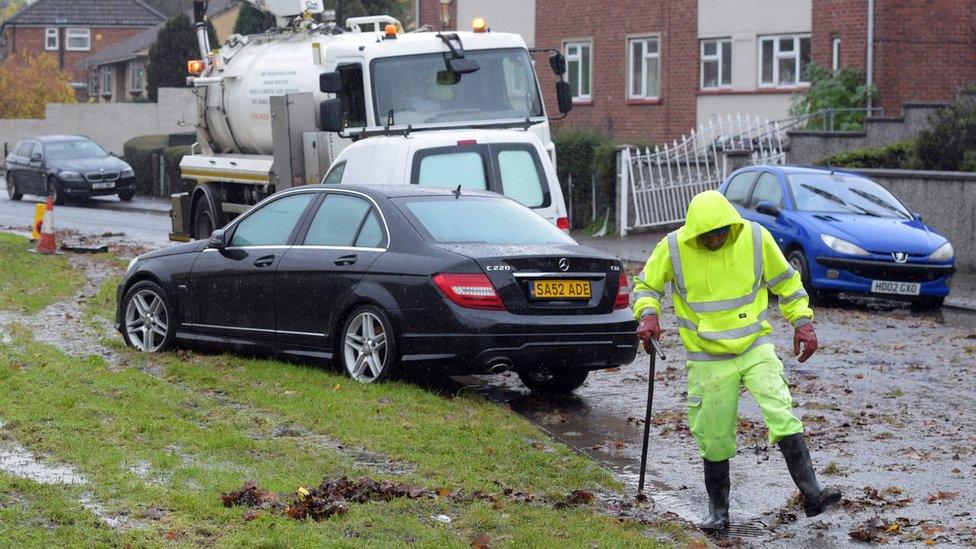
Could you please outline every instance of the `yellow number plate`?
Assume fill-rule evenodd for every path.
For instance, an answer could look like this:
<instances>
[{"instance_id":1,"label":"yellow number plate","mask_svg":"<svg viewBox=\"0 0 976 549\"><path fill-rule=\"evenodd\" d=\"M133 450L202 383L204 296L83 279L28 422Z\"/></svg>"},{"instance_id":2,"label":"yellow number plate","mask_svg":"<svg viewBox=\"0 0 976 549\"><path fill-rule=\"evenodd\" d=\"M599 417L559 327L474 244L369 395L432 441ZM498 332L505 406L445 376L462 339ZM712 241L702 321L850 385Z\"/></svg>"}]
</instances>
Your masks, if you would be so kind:
<instances>
[{"instance_id":1,"label":"yellow number plate","mask_svg":"<svg viewBox=\"0 0 976 549\"><path fill-rule=\"evenodd\" d=\"M539 280L533 282L532 289L532 297L538 299L589 299L591 296L591 287L589 281L581 280Z\"/></svg>"}]
</instances>

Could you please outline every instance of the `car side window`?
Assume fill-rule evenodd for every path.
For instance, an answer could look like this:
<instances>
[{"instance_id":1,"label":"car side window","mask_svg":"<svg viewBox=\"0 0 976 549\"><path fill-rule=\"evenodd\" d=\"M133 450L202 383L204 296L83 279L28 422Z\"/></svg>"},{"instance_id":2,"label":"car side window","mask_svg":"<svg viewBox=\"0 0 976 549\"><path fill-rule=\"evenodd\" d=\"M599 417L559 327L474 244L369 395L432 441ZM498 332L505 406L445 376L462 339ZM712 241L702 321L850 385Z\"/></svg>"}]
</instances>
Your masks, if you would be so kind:
<instances>
[{"instance_id":1,"label":"car side window","mask_svg":"<svg viewBox=\"0 0 976 549\"><path fill-rule=\"evenodd\" d=\"M341 194L329 194L319 207L310 225L304 240L304 245L337 246L352 246L367 214L371 207L370 203L358 197Z\"/></svg>"},{"instance_id":2,"label":"car side window","mask_svg":"<svg viewBox=\"0 0 976 549\"><path fill-rule=\"evenodd\" d=\"M756 184L748 207L753 210L760 201L767 201L779 208L783 208L783 192L782 187L777 177L773 174L765 171L759 178Z\"/></svg>"},{"instance_id":3,"label":"car side window","mask_svg":"<svg viewBox=\"0 0 976 549\"><path fill-rule=\"evenodd\" d=\"M381 247L384 242L384 236L380 221L375 209L371 209L364 222L355 243L355 247Z\"/></svg>"},{"instance_id":4,"label":"car side window","mask_svg":"<svg viewBox=\"0 0 976 549\"><path fill-rule=\"evenodd\" d=\"M337 184L341 183L342 178L346 163L347 162L343 161L333 166L325 177L323 181L324 184Z\"/></svg>"},{"instance_id":5,"label":"car side window","mask_svg":"<svg viewBox=\"0 0 976 549\"><path fill-rule=\"evenodd\" d=\"M313 197L313 193L301 193L278 199L264 205L237 224L231 241L230 246L263 246L286 245L295 226Z\"/></svg>"},{"instance_id":6,"label":"car side window","mask_svg":"<svg viewBox=\"0 0 976 549\"><path fill-rule=\"evenodd\" d=\"M12 154L19 157L24 157L27 149L28 143L22 141L17 144L12 150Z\"/></svg>"},{"instance_id":7,"label":"car side window","mask_svg":"<svg viewBox=\"0 0 976 549\"><path fill-rule=\"evenodd\" d=\"M28 152L25 156L30 160L33 160L35 155L39 155L43 161L43 152L41 144L34 142L36 143L31 143Z\"/></svg>"},{"instance_id":8,"label":"car side window","mask_svg":"<svg viewBox=\"0 0 976 549\"><path fill-rule=\"evenodd\" d=\"M757 173L752 171L738 174L731 179L725 191L725 195L728 200L734 204L745 206L748 196L751 184L755 179Z\"/></svg>"}]
</instances>

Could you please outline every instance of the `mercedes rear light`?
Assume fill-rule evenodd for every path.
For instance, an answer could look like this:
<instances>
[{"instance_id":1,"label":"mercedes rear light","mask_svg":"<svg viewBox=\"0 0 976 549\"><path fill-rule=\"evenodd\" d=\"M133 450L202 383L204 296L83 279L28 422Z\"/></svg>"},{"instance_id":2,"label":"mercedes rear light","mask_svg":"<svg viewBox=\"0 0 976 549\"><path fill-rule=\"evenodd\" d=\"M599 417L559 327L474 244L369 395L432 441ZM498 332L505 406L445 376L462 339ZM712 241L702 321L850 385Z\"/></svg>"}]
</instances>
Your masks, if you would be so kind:
<instances>
[{"instance_id":1,"label":"mercedes rear light","mask_svg":"<svg viewBox=\"0 0 976 549\"><path fill-rule=\"evenodd\" d=\"M556 227L568 233L570 229L570 226L568 217L562 217L557 218Z\"/></svg>"},{"instance_id":2,"label":"mercedes rear light","mask_svg":"<svg viewBox=\"0 0 976 549\"><path fill-rule=\"evenodd\" d=\"M493 310L504 310L505 306L492 283L485 274L438 274L433 277L434 283L446 297L456 304L466 308Z\"/></svg>"},{"instance_id":3,"label":"mercedes rear light","mask_svg":"<svg viewBox=\"0 0 976 549\"><path fill-rule=\"evenodd\" d=\"M614 305L614 309L616 310L628 308L630 304L630 298L627 275L625 273L621 273L619 279L619 288Z\"/></svg>"}]
</instances>

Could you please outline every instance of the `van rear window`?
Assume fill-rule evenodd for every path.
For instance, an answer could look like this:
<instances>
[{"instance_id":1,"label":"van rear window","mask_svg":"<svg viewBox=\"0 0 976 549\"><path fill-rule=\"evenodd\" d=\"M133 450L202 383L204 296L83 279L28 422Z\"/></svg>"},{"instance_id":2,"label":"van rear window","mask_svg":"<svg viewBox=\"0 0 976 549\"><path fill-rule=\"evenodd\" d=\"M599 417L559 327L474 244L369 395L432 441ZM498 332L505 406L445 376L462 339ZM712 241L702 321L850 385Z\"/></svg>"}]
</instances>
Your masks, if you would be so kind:
<instances>
[{"instance_id":1,"label":"van rear window","mask_svg":"<svg viewBox=\"0 0 976 549\"><path fill-rule=\"evenodd\" d=\"M549 206L551 202L548 185L543 168L535 147L521 143L489 144L463 145L425 149L415 152L410 183L425 186L455 188L459 185L463 188L486 190L503 194L528 207L537 208Z\"/></svg>"}]
</instances>

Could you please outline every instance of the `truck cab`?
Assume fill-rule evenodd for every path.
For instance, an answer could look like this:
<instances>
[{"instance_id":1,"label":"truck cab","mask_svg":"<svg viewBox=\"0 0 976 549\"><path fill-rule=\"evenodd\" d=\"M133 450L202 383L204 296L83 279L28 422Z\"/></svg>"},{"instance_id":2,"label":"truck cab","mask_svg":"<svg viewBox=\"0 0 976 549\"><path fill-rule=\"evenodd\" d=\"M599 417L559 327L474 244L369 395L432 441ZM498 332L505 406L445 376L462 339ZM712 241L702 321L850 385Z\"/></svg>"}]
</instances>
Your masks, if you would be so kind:
<instances>
[{"instance_id":1,"label":"truck cab","mask_svg":"<svg viewBox=\"0 0 976 549\"><path fill-rule=\"evenodd\" d=\"M454 188L486 190L505 195L531 208L561 229L568 230L567 210L551 157L535 132L520 130L466 130L429 131L401 135L375 136L355 142L344 149L336 158L322 182L360 185L401 184Z\"/></svg>"}]
</instances>

